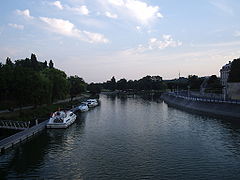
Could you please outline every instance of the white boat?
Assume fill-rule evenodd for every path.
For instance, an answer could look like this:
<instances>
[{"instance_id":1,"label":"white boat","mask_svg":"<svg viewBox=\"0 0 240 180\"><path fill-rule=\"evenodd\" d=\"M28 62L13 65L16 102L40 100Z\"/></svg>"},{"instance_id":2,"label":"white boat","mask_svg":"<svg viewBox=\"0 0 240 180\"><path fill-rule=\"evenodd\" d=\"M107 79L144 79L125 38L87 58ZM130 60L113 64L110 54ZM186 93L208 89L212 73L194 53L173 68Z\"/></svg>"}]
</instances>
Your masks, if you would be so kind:
<instances>
[{"instance_id":1,"label":"white boat","mask_svg":"<svg viewBox=\"0 0 240 180\"><path fill-rule=\"evenodd\" d=\"M86 102L82 102L78 107L78 109L82 112L88 111L89 110L88 103Z\"/></svg>"},{"instance_id":2,"label":"white boat","mask_svg":"<svg viewBox=\"0 0 240 180\"><path fill-rule=\"evenodd\" d=\"M52 116L50 118L48 123L47 124L47 128L66 128L72 124L76 119L77 116L71 111L58 111L54 112Z\"/></svg>"},{"instance_id":3,"label":"white boat","mask_svg":"<svg viewBox=\"0 0 240 180\"><path fill-rule=\"evenodd\" d=\"M89 107L94 107L98 105L98 101L95 99L89 99L86 101Z\"/></svg>"}]
</instances>

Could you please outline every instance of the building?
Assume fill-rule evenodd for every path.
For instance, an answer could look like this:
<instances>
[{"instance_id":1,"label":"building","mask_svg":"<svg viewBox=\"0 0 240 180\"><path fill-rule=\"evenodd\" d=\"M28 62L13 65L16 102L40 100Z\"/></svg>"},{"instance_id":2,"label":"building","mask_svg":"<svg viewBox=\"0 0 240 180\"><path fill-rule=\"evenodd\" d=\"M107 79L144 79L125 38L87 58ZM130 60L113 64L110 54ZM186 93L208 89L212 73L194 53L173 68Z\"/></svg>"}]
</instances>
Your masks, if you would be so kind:
<instances>
[{"instance_id":1,"label":"building","mask_svg":"<svg viewBox=\"0 0 240 180\"><path fill-rule=\"evenodd\" d=\"M230 60L229 63L223 66L220 71L220 77L221 83L225 88L227 85L227 84L229 73L231 69L231 65L232 63Z\"/></svg>"}]
</instances>

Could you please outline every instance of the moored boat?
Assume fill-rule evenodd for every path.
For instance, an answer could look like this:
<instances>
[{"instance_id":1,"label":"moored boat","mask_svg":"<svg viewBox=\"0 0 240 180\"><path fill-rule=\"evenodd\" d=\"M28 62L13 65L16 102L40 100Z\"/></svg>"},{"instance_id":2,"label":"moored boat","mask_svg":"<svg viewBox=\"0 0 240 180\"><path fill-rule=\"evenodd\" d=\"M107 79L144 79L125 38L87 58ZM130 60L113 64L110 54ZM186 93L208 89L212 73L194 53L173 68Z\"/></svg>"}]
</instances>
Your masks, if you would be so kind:
<instances>
[{"instance_id":1,"label":"moored boat","mask_svg":"<svg viewBox=\"0 0 240 180\"><path fill-rule=\"evenodd\" d=\"M94 107L98 105L98 101L95 99L89 99L86 101L89 107Z\"/></svg>"},{"instance_id":2,"label":"moored boat","mask_svg":"<svg viewBox=\"0 0 240 180\"><path fill-rule=\"evenodd\" d=\"M78 109L82 112L88 111L89 110L88 103L86 102L82 102L78 107Z\"/></svg>"},{"instance_id":3,"label":"moored boat","mask_svg":"<svg viewBox=\"0 0 240 180\"><path fill-rule=\"evenodd\" d=\"M55 112L54 112L50 118L48 123L47 124L47 128L66 128L72 124L76 119L76 115L71 111L57 111Z\"/></svg>"}]
</instances>

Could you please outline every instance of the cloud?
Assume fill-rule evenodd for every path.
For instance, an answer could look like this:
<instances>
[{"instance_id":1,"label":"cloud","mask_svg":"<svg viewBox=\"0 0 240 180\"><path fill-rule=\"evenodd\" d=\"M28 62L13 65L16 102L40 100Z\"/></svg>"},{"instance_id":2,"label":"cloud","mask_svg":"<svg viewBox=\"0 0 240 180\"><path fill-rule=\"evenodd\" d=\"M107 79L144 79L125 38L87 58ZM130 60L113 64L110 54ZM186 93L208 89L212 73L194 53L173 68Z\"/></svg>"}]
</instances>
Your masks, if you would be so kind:
<instances>
[{"instance_id":1,"label":"cloud","mask_svg":"<svg viewBox=\"0 0 240 180\"><path fill-rule=\"evenodd\" d=\"M60 1L56 1L49 4L52 5L56 7L61 10L65 9L70 11L84 15L88 15L89 14L89 10L88 10L87 6L84 5L76 7L71 7L67 5L62 5Z\"/></svg>"},{"instance_id":2,"label":"cloud","mask_svg":"<svg viewBox=\"0 0 240 180\"><path fill-rule=\"evenodd\" d=\"M149 49L164 49L168 47L174 47L181 46L182 44L182 42L178 41L174 41L171 35L164 35L162 36L163 40L159 40L155 38L153 38L149 39L148 46Z\"/></svg>"},{"instance_id":3,"label":"cloud","mask_svg":"<svg viewBox=\"0 0 240 180\"><path fill-rule=\"evenodd\" d=\"M117 14L113 14L107 11L106 10L105 15L108 17L114 19L118 18Z\"/></svg>"},{"instance_id":4,"label":"cloud","mask_svg":"<svg viewBox=\"0 0 240 180\"><path fill-rule=\"evenodd\" d=\"M52 18L44 17L40 17L40 20L46 24L48 25L47 29L58 34L64 35L65 36L74 37L80 39L80 40L92 43L108 43L109 41L108 39L104 37L104 35L97 33L90 32L77 29L74 24L67 20Z\"/></svg>"},{"instance_id":5,"label":"cloud","mask_svg":"<svg viewBox=\"0 0 240 180\"><path fill-rule=\"evenodd\" d=\"M238 30L234 32L234 36L236 37L240 37L240 30L239 32Z\"/></svg>"},{"instance_id":6,"label":"cloud","mask_svg":"<svg viewBox=\"0 0 240 180\"><path fill-rule=\"evenodd\" d=\"M118 10L120 14L125 15L125 14L129 15L135 19L142 24L146 25L150 23L150 21L151 21L158 18L163 18L163 16L159 11L159 7L157 6L153 6L149 5L146 3L139 0L107 0L108 4L114 7Z\"/></svg>"},{"instance_id":7,"label":"cloud","mask_svg":"<svg viewBox=\"0 0 240 180\"><path fill-rule=\"evenodd\" d=\"M22 16L27 19L33 19L33 18L30 14L30 13L29 9L27 9L22 11L20 10L16 10L16 12L17 14Z\"/></svg>"},{"instance_id":8,"label":"cloud","mask_svg":"<svg viewBox=\"0 0 240 180\"><path fill-rule=\"evenodd\" d=\"M151 50L161 50L165 49L169 47L177 47L182 45L182 42L173 40L172 36L170 35L163 35L162 38L162 40L160 40L156 38L151 38L149 39L147 44L145 45L139 44L136 48L132 48L125 50L124 49L124 54L130 55L131 54L139 54L144 53Z\"/></svg>"},{"instance_id":9,"label":"cloud","mask_svg":"<svg viewBox=\"0 0 240 180\"><path fill-rule=\"evenodd\" d=\"M50 4L56 7L61 10L65 9L64 8L60 1L56 1L51 3Z\"/></svg>"},{"instance_id":10,"label":"cloud","mask_svg":"<svg viewBox=\"0 0 240 180\"><path fill-rule=\"evenodd\" d=\"M125 4L123 0L108 0L108 2L116 6L124 6L124 4Z\"/></svg>"},{"instance_id":11,"label":"cloud","mask_svg":"<svg viewBox=\"0 0 240 180\"><path fill-rule=\"evenodd\" d=\"M214 0L210 2L211 4L220 10L226 13L226 14L233 15L234 15L234 13L233 9L226 4L226 1L220 0Z\"/></svg>"},{"instance_id":12,"label":"cloud","mask_svg":"<svg viewBox=\"0 0 240 180\"><path fill-rule=\"evenodd\" d=\"M89 10L88 10L87 6L83 5L78 7L73 7L65 6L65 8L71 11L84 15L88 15L89 14Z\"/></svg>"},{"instance_id":13,"label":"cloud","mask_svg":"<svg viewBox=\"0 0 240 180\"><path fill-rule=\"evenodd\" d=\"M24 25L21 25L9 23L8 26L9 26L16 29L23 30L24 29Z\"/></svg>"}]
</instances>

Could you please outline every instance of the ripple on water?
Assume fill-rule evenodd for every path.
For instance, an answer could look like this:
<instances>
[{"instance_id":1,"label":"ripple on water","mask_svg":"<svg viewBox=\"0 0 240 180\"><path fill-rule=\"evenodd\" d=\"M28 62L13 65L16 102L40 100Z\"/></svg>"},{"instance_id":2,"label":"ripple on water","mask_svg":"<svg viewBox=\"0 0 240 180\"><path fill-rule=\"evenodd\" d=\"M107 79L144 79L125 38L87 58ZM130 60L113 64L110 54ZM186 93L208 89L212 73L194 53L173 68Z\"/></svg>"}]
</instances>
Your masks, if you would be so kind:
<instances>
[{"instance_id":1,"label":"ripple on water","mask_svg":"<svg viewBox=\"0 0 240 180\"><path fill-rule=\"evenodd\" d=\"M240 163L240 126L218 119L191 114L169 107L163 102L158 103L153 101L141 99L137 97L133 98L112 98L105 96L101 96L101 106L98 107L86 113L79 114L75 124L65 130L48 130L34 139L5 155L0 158L0 177L7 178L38 179L101 179L105 180L110 179L220 179L240 179L239 171Z\"/></svg>"}]
</instances>

